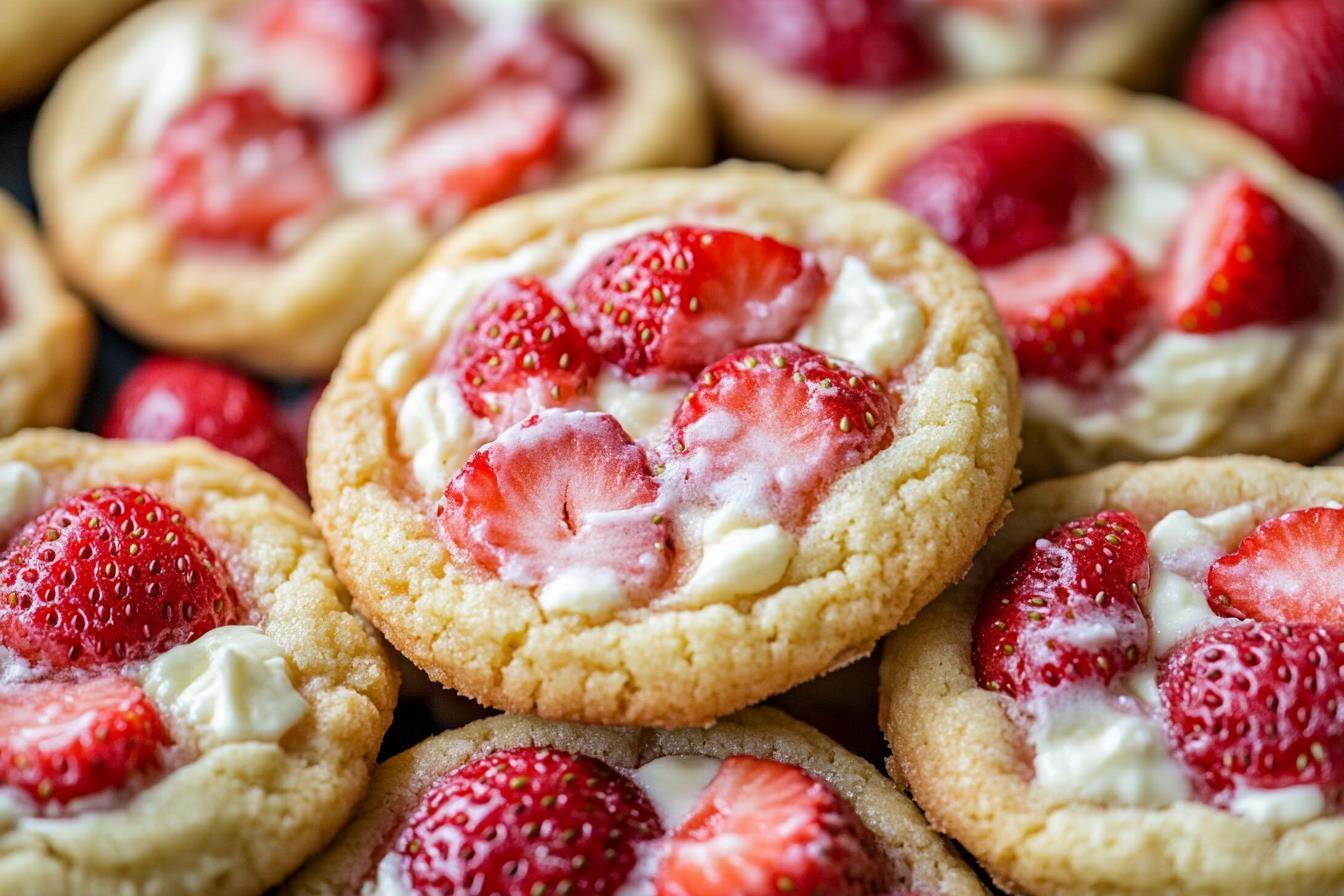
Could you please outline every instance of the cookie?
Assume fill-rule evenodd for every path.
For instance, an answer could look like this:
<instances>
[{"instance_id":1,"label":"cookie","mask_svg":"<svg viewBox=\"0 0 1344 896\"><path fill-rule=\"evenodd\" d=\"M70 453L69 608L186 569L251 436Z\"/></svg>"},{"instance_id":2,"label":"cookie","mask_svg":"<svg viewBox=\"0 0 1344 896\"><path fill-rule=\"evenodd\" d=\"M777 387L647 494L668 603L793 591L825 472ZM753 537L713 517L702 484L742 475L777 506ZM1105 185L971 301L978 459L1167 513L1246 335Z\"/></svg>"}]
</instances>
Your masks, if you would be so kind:
<instances>
[{"instance_id":1,"label":"cookie","mask_svg":"<svg viewBox=\"0 0 1344 896\"><path fill-rule=\"evenodd\" d=\"M0 442L0 672L0 891L17 895L160 893L260 894L287 876L336 832L362 796L395 700L396 678L372 634L350 611L319 535L299 500L275 480L195 439L162 445L109 441L59 430L33 430Z\"/></svg>"},{"instance_id":2,"label":"cookie","mask_svg":"<svg viewBox=\"0 0 1344 896\"><path fill-rule=\"evenodd\" d=\"M1178 50L1205 4L1197 0L1066 0L1062 2L988 2L877 0L839 5L818 0L700 0L699 34L706 66L729 142L742 155L818 170L829 167L850 140L898 106L934 90L965 82L1028 74L1111 81L1152 90L1162 85Z\"/></svg>"},{"instance_id":3,"label":"cookie","mask_svg":"<svg viewBox=\"0 0 1344 896\"><path fill-rule=\"evenodd\" d=\"M1344 644L1337 590L1344 472L1249 456L1119 465L1030 487L1015 495L1015 511L964 579L887 642L882 667L882 722L898 769L935 826L960 841L1008 892L1048 896L1142 896L1172 893L1285 896L1338 892L1344 885L1344 821L1338 814L1344 752L1343 680L1330 656Z\"/></svg>"},{"instance_id":4,"label":"cookie","mask_svg":"<svg viewBox=\"0 0 1344 896\"><path fill-rule=\"evenodd\" d=\"M330 372L346 339L439 234L476 208L520 191L597 172L662 164L697 164L708 157L709 134L693 63L674 29L650 9L602 0L562 2L532 17L505 5L464 4L460 10L422 0L336 1L337 15L327 16L328 0L172 0L133 15L71 66L42 110L33 143L33 178L53 247L64 270L120 327L156 349L212 357L275 376L316 377Z\"/></svg>"},{"instance_id":5,"label":"cookie","mask_svg":"<svg viewBox=\"0 0 1344 896\"><path fill-rule=\"evenodd\" d=\"M357 605L399 650L443 684L505 711L590 722L661 725L701 724L859 657L960 573L1000 518L1012 482L1019 410L1011 363L994 315L970 268L913 219L883 203L842 198L812 176L734 162L713 169L620 175L503 204L460 227L400 284L350 346L313 416L309 462L315 513Z\"/></svg>"},{"instance_id":6,"label":"cookie","mask_svg":"<svg viewBox=\"0 0 1344 896\"><path fill-rule=\"evenodd\" d=\"M663 730L597 728L508 716L484 720L431 739L382 764L358 816L325 853L312 861L282 892L288 896L359 892L415 894L438 891L423 883L436 873L440 887L473 860L437 852L454 837L468 844L472 835L447 819L455 783L481 775L484 763L521 767L531 780L485 771L475 792L487 794L498 780L507 785L499 804L518 805L512 820L497 828L493 846L476 845L482 869L518 855L519 875L533 874L542 886L565 887L546 876L545 860L503 831L523 827L524 806L549 806L550 789L572 765L590 776L576 788L622 808L610 818L592 817L582 836L552 850L583 856L597 827L612 827L604 859L565 864L572 891L751 896L794 889L844 896L879 892L863 885L880 879L882 893L952 896L982 896L984 889L893 783L813 729L773 710L755 709L732 716L707 729ZM548 825L566 819L577 826L585 810L571 794L546 813L541 838L555 837ZM801 845L813 839L842 870ZM421 833L420 850L406 848ZM720 831L722 846L707 832Z\"/></svg>"},{"instance_id":7,"label":"cookie","mask_svg":"<svg viewBox=\"0 0 1344 896\"><path fill-rule=\"evenodd\" d=\"M832 172L834 183L856 193L885 195L924 216L980 267L1003 315L1022 371L1025 402L1023 472L1027 481L1095 468L1108 462L1244 452L1312 462L1344 442L1344 365L1344 204L1329 188L1299 175L1269 148L1239 130L1168 100L1094 86L1015 82L941 93L899 112L854 143ZM955 195L938 186L953 181L975 185Z\"/></svg>"},{"instance_id":8,"label":"cookie","mask_svg":"<svg viewBox=\"0 0 1344 896\"><path fill-rule=\"evenodd\" d=\"M0 10L0 106L8 106L35 94L55 77L61 68L91 41L120 18L141 4L145 0L8 0Z\"/></svg>"},{"instance_id":9,"label":"cookie","mask_svg":"<svg viewBox=\"0 0 1344 896\"><path fill-rule=\"evenodd\" d=\"M94 321L82 304L65 290L24 210L4 194L0 194L0 435L7 435L23 427L67 425L74 419L93 357Z\"/></svg>"}]
</instances>

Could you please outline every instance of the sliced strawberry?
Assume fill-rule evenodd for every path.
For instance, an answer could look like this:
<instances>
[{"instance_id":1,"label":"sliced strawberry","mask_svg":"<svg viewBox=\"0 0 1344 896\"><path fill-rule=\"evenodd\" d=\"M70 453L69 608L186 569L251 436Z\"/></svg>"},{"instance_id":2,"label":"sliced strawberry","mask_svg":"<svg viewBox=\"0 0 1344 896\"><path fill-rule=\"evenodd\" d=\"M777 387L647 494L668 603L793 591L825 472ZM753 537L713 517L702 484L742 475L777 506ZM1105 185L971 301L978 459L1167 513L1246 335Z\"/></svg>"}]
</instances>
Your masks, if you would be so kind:
<instances>
[{"instance_id":1,"label":"sliced strawberry","mask_svg":"<svg viewBox=\"0 0 1344 896\"><path fill-rule=\"evenodd\" d=\"M571 322L544 281L529 277L512 279L495 284L479 297L468 324L440 355L435 368L452 373L469 407L478 416L494 420L499 430L549 407L563 407L585 394L601 363L581 332Z\"/></svg>"},{"instance_id":2,"label":"sliced strawberry","mask_svg":"<svg viewBox=\"0 0 1344 896\"><path fill-rule=\"evenodd\" d=\"M606 84L605 75L591 55L568 34L547 21L534 21L517 28L487 28L482 31L474 44L465 51L467 68L473 72L467 79L479 89L504 84L535 84L548 86L560 96L571 101L596 96Z\"/></svg>"},{"instance_id":3,"label":"sliced strawberry","mask_svg":"<svg viewBox=\"0 0 1344 896\"><path fill-rule=\"evenodd\" d=\"M425 41L433 29L434 19L424 0L267 0L256 15L256 31L264 59L289 96L305 112L327 118L345 118L367 110L382 96L390 80L389 58L396 49L407 50Z\"/></svg>"},{"instance_id":4,"label":"sliced strawberry","mask_svg":"<svg viewBox=\"0 0 1344 896\"><path fill-rule=\"evenodd\" d=\"M653 881L656 896L775 896L789 893L834 896L876 896L890 892L891 872L869 832L846 801L828 785L798 767L773 760L741 755L727 758L680 827L668 839Z\"/></svg>"},{"instance_id":5,"label":"sliced strawberry","mask_svg":"<svg viewBox=\"0 0 1344 896\"><path fill-rule=\"evenodd\" d=\"M899 0L724 0L715 7L721 27L736 40L743 42L776 64L841 88L891 89L927 79L942 68L936 52L915 21L915 4Z\"/></svg>"},{"instance_id":6,"label":"sliced strawberry","mask_svg":"<svg viewBox=\"0 0 1344 896\"><path fill-rule=\"evenodd\" d=\"M23 527L0 558L0 643L27 661L52 667L101 668L148 658L193 639L218 626L244 621L246 615L232 581L210 545L196 533L178 510L136 486L107 486L72 496Z\"/></svg>"},{"instance_id":7,"label":"sliced strawberry","mask_svg":"<svg viewBox=\"0 0 1344 896\"><path fill-rule=\"evenodd\" d=\"M113 438L163 442L182 437L198 437L227 452L245 458L276 477L301 496L307 496L305 464L301 450L287 430L278 407L262 384L220 365L159 355L145 360L123 380L114 395L102 428L102 436Z\"/></svg>"},{"instance_id":8,"label":"sliced strawberry","mask_svg":"<svg viewBox=\"0 0 1344 896\"><path fill-rule=\"evenodd\" d=\"M679 226L640 235L605 251L580 278L574 290L580 316L595 332L594 343L607 358L634 376L650 371L694 374L738 347L788 338L799 327L824 293L825 276L816 260L799 249L770 238L731 231Z\"/></svg>"},{"instance_id":9,"label":"sliced strawberry","mask_svg":"<svg viewBox=\"0 0 1344 896\"><path fill-rule=\"evenodd\" d=\"M1260 190L1241 171L1227 170L1202 186L1181 226L1159 290L1169 325L1191 333L1217 333L1249 325L1287 325L1316 314L1324 303L1333 275L1330 256L1317 237L1268 195Z\"/></svg>"},{"instance_id":10,"label":"sliced strawberry","mask_svg":"<svg viewBox=\"0 0 1344 896\"><path fill-rule=\"evenodd\" d=\"M473 454L450 483L438 508L440 535L492 571L517 584L537 585L557 571L573 568L600 568L614 571L628 592L647 592L663 581L668 571L668 526L654 507L660 493L641 448L632 442L616 420L607 414L549 411L513 426Z\"/></svg>"},{"instance_id":11,"label":"sliced strawberry","mask_svg":"<svg viewBox=\"0 0 1344 896\"><path fill-rule=\"evenodd\" d=\"M1227 118L1270 143L1292 163L1307 173L1327 179L1344 179L1344 42L1344 5L1335 0L1272 0L1268 2L1239 2L1230 8L1211 24L1194 52L1182 91L1187 102L1209 113Z\"/></svg>"},{"instance_id":12,"label":"sliced strawberry","mask_svg":"<svg viewBox=\"0 0 1344 896\"><path fill-rule=\"evenodd\" d=\"M262 90L246 88L210 94L177 114L165 129L154 151L150 172L150 191L156 207L177 234L188 238L265 247L277 225L314 210L333 193L333 182L318 149L316 132L311 125L280 110Z\"/></svg>"},{"instance_id":13,"label":"sliced strawberry","mask_svg":"<svg viewBox=\"0 0 1344 896\"><path fill-rule=\"evenodd\" d=\"M1043 688L1085 681L1107 682L1141 662L1148 653L1148 625L1139 601L1150 581L1146 535L1131 513L1108 511L1064 524L1021 550L998 569L981 599L973 631L973 656L979 686L1021 699Z\"/></svg>"},{"instance_id":14,"label":"sliced strawberry","mask_svg":"<svg viewBox=\"0 0 1344 896\"><path fill-rule=\"evenodd\" d=\"M566 112L563 101L550 88L526 84L519 86L506 85L487 90L418 129L389 159L385 189L390 200L406 204L438 226L449 226L469 212L543 182L552 169L561 148Z\"/></svg>"},{"instance_id":15,"label":"sliced strawberry","mask_svg":"<svg viewBox=\"0 0 1344 896\"><path fill-rule=\"evenodd\" d=\"M1263 523L1243 540L1236 551L1217 559L1208 572L1209 603L1220 614L1266 622L1315 623L1344 626L1344 509L1323 507L1292 511Z\"/></svg>"},{"instance_id":16,"label":"sliced strawberry","mask_svg":"<svg viewBox=\"0 0 1344 896\"><path fill-rule=\"evenodd\" d=\"M1147 315L1149 301L1131 257L1120 243L1110 238L1088 237L1065 247L1038 251L1008 265L984 272L985 283L1002 317L1023 375L1053 378L1069 385L1084 385L1096 382L1123 360L1122 350L1131 343Z\"/></svg>"},{"instance_id":17,"label":"sliced strawberry","mask_svg":"<svg viewBox=\"0 0 1344 896\"><path fill-rule=\"evenodd\" d=\"M638 786L600 760L542 747L524 747L492 753L450 772L430 788L397 837L392 850L401 858L402 872L414 893L527 895L538 894L616 894L636 863L636 845L663 834L656 811Z\"/></svg>"},{"instance_id":18,"label":"sliced strawberry","mask_svg":"<svg viewBox=\"0 0 1344 896\"><path fill-rule=\"evenodd\" d=\"M1045 118L996 121L939 143L914 161L887 189L887 196L930 224L946 240L978 266L989 267L1009 263L1033 251L1062 244L1075 235L1094 198L1109 179L1108 167L1083 135L1066 125Z\"/></svg>"},{"instance_id":19,"label":"sliced strawberry","mask_svg":"<svg viewBox=\"0 0 1344 896\"><path fill-rule=\"evenodd\" d=\"M40 805L61 803L126 786L136 776L161 768L161 748L171 742L158 713L138 686L117 676L70 681L11 684L0 687L0 786L19 788Z\"/></svg>"},{"instance_id":20,"label":"sliced strawberry","mask_svg":"<svg viewBox=\"0 0 1344 896\"><path fill-rule=\"evenodd\" d=\"M806 515L818 493L849 469L862 464L893 441L894 411L885 387L856 367L791 342L745 348L706 368L672 419L667 475L690 490L691 497L706 493L720 500L733 499L768 508L773 517L790 522Z\"/></svg>"},{"instance_id":21,"label":"sliced strawberry","mask_svg":"<svg viewBox=\"0 0 1344 896\"><path fill-rule=\"evenodd\" d=\"M1344 681L1338 659L1344 652L1344 629L1322 625L1245 623L1211 629L1182 643L1161 663L1157 685L1167 711L1170 745L1192 771L1200 776L1205 796L1215 802L1223 802L1238 785L1268 789L1310 784L1338 793L1344 779Z\"/></svg>"}]
</instances>

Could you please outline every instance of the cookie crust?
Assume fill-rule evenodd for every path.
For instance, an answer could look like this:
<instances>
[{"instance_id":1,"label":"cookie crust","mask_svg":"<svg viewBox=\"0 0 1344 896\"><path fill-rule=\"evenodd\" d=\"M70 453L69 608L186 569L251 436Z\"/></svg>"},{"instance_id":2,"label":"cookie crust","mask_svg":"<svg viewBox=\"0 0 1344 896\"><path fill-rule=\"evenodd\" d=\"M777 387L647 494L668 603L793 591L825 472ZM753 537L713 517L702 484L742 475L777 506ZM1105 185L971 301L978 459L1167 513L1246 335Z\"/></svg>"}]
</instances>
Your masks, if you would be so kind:
<instances>
[{"instance_id":1,"label":"cookie crust","mask_svg":"<svg viewBox=\"0 0 1344 896\"><path fill-rule=\"evenodd\" d=\"M0 7L0 107L11 105L37 92L54 78L62 67L100 33L146 0L9 0Z\"/></svg>"}]
</instances>

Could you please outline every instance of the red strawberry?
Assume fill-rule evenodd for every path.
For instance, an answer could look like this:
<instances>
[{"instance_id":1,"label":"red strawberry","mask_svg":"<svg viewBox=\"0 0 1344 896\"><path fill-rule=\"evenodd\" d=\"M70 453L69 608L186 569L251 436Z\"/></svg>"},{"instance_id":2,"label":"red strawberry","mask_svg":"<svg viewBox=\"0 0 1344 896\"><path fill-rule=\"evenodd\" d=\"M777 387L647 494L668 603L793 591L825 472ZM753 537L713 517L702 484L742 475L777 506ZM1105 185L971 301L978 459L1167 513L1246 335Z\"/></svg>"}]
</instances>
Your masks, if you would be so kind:
<instances>
[{"instance_id":1,"label":"red strawberry","mask_svg":"<svg viewBox=\"0 0 1344 896\"><path fill-rule=\"evenodd\" d=\"M834 896L877 896L889 893L891 872L870 834L849 804L829 786L798 767L777 761L741 755L727 758L678 830L668 839L654 881L656 896L775 896L786 893Z\"/></svg>"},{"instance_id":2,"label":"red strawberry","mask_svg":"<svg viewBox=\"0 0 1344 896\"><path fill-rule=\"evenodd\" d=\"M547 178L561 148L566 111L563 101L548 87L525 84L500 86L484 91L417 129L388 161L385 190L391 200L409 205L423 217L440 226L449 226L471 211L542 183Z\"/></svg>"},{"instance_id":3,"label":"red strawberry","mask_svg":"<svg viewBox=\"0 0 1344 896\"><path fill-rule=\"evenodd\" d=\"M638 786L602 761L546 748L524 747L492 753L458 768L436 782L410 816L392 848L401 857L404 876L415 893L487 893L502 896L533 896L537 894L616 894L636 863L635 845L663 834L655 809Z\"/></svg>"},{"instance_id":4,"label":"red strawberry","mask_svg":"<svg viewBox=\"0 0 1344 896\"><path fill-rule=\"evenodd\" d=\"M1188 332L1215 333L1253 324L1286 325L1315 314L1323 304L1333 278L1330 257L1316 236L1239 171L1227 170L1201 187L1176 237L1160 289L1169 325Z\"/></svg>"},{"instance_id":5,"label":"red strawberry","mask_svg":"<svg viewBox=\"0 0 1344 896\"><path fill-rule=\"evenodd\" d=\"M1237 3L1213 22L1196 48L1183 86L1186 101L1211 114L1222 116L1264 139L1304 172L1327 179L1344 178L1344 54L1344 6L1336 0L1261 0Z\"/></svg>"},{"instance_id":6,"label":"red strawberry","mask_svg":"<svg viewBox=\"0 0 1344 896\"><path fill-rule=\"evenodd\" d=\"M1243 540L1236 551L1216 560L1207 574L1210 603L1220 614L1266 622L1312 623L1344 625L1344 509L1317 507L1291 512L1265 522Z\"/></svg>"},{"instance_id":7,"label":"red strawberry","mask_svg":"<svg viewBox=\"0 0 1344 896\"><path fill-rule=\"evenodd\" d=\"M1206 797L1219 803L1239 784L1266 790L1309 783L1337 791L1344 782L1344 684L1338 657L1344 652L1344 629L1324 625L1246 623L1211 629L1182 643L1163 661L1158 674L1158 687L1167 712L1171 746L1190 769L1201 777Z\"/></svg>"},{"instance_id":8,"label":"red strawberry","mask_svg":"<svg viewBox=\"0 0 1344 896\"><path fill-rule=\"evenodd\" d=\"M1149 571L1146 535L1135 518L1127 512L1109 511L1064 524L1021 550L999 568L981 599L973 631L973 656L980 687L1023 698L1042 687L1093 680L1105 683L1144 660L1148 650L1148 626L1138 598L1148 587Z\"/></svg>"},{"instance_id":9,"label":"red strawberry","mask_svg":"<svg viewBox=\"0 0 1344 896\"><path fill-rule=\"evenodd\" d=\"M1052 378L1068 384L1083 385L1099 380L1122 360L1122 349L1130 343L1147 316L1148 300L1131 257L1121 244L1111 238L1088 237L1065 247L1038 251L1004 267L986 270L984 280L1002 317L1023 375Z\"/></svg>"},{"instance_id":10,"label":"red strawberry","mask_svg":"<svg viewBox=\"0 0 1344 896\"><path fill-rule=\"evenodd\" d=\"M930 224L939 234L978 266L989 267L1009 263L1031 252L1061 244L1073 236L1094 197L1110 178L1106 164L1082 135L1066 125L1045 118L992 122L940 143L915 160L887 189L887 196Z\"/></svg>"},{"instance_id":11,"label":"red strawberry","mask_svg":"<svg viewBox=\"0 0 1344 896\"><path fill-rule=\"evenodd\" d=\"M138 775L161 767L161 748L171 742L158 713L137 685L116 676L69 682L14 683L0 688L0 785L21 789L39 804L60 803L122 787Z\"/></svg>"},{"instance_id":12,"label":"red strawberry","mask_svg":"<svg viewBox=\"0 0 1344 896\"><path fill-rule=\"evenodd\" d=\"M512 279L495 284L478 299L469 323L440 355L435 367L452 372L469 407L477 416L494 419L500 430L547 407L563 407L584 394L597 372L600 362L581 333L572 323L543 280L529 277Z\"/></svg>"},{"instance_id":13,"label":"red strawberry","mask_svg":"<svg viewBox=\"0 0 1344 896\"><path fill-rule=\"evenodd\" d=\"M218 626L241 622L247 617L234 586L211 546L192 529L177 509L134 486L107 486L72 496L26 525L0 557L0 643L29 662L55 667L100 668L148 658L193 639Z\"/></svg>"},{"instance_id":14,"label":"red strawberry","mask_svg":"<svg viewBox=\"0 0 1344 896\"><path fill-rule=\"evenodd\" d=\"M287 220L313 211L333 193L333 182L318 149L316 132L309 124L282 111L261 90L246 88L210 94L181 112L169 123L155 148L150 171L150 190L156 207L176 233L184 237L265 247L276 227Z\"/></svg>"},{"instance_id":15,"label":"red strawberry","mask_svg":"<svg viewBox=\"0 0 1344 896\"><path fill-rule=\"evenodd\" d=\"M793 343L763 344L736 352L705 369L698 382L674 414L670 435L668 477L682 480L694 496L705 492L725 501L730 498L768 507L775 516L789 521L805 515L815 494L844 472L863 463L892 442L895 411L884 387L858 368Z\"/></svg>"},{"instance_id":16,"label":"red strawberry","mask_svg":"<svg viewBox=\"0 0 1344 896\"><path fill-rule=\"evenodd\" d=\"M662 582L668 572L668 527L655 507L659 491L641 447L632 442L616 420L607 414L549 411L506 429L498 438L474 453L448 486L438 509L440 535L490 570L518 584L537 585L559 569L600 567L614 571L629 591L648 591Z\"/></svg>"},{"instance_id":17,"label":"red strawberry","mask_svg":"<svg viewBox=\"0 0 1344 896\"><path fill-rule=\"evenodd\" d=\"M838 87L888 89L927 79L941 69L936 53L915 22L914 4L899 0L725 0L718 5L718 17L724 30L778 65Z\"/></svg>"},{"instance_id":18,"label":"red strawberry","mask_svg":"<svg viewBox=\"0 0 1344 896\"><path fill-rule=\"evenodd\" d=\"M574 291L580 311L596 334L593 342L607 358L634 376L651 371L669 371L695 376L702 368L741 346L788 338L803 322L823 293L826 277L814 259L797 248L766 237L731 231L680 226L638 236L604 252L580 278Z\"/></svg>"},{"instance_id":19,"label":"red strawberry","mask_svg":"<svg viewBox=\"0 0 1344 896\"><path fill-rule=\"evenodd\" d=\"M467 66L476 72L470 79L479 89L502 84L536 84L548 86L561 97L572 100L593 96L604 87L605 75L588 52L566 33L546 22L535 22L519 28L495 28L483 30L473 46L466 49Z\"/></svg>"},{"instance_id":20,"label":"red strawberry","mask_svg":"<svg viewBox=\"0 0 1344 896\"><path fill-rule=\"evenodd\" d=\"M302 452L289 433L278 408L263 385L225 367L200 361L157 355L141 363L118 387L103 423L102 434L108 438L162 442L181 437L198 437L223 450L252 462L302 496L307 496L305 466Z\"/></svg>"}]
</instances>

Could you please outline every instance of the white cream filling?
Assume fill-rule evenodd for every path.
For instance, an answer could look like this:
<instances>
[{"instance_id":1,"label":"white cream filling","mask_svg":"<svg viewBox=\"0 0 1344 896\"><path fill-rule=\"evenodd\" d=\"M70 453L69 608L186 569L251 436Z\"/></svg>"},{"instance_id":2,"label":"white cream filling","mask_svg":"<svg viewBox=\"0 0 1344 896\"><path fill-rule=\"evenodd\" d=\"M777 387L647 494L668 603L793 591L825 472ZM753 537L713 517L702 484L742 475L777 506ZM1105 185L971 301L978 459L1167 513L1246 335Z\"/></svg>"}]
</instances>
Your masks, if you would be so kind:
<instances>
[{"instance_id":1,"label":"white cream filling","mask_svg":"<svg viewBox=\"0 0 1344 896\"><path fill-rule=\"evenodd\" d=\"M276 642L255 626L225 626L212 630L193 642L173 648L150 662L143 672L141 684L148 696L172 717L193 727L204 746L241 741L276 742L308 712L308 704L294 686L286 657Z\"/></svg>"},{"instance_id":2,"label":"white cream filling","mask_svg":"<svg viewBox=\"0 0 1344 896\"><path fill-rule=\"evenodd\" d=\"M690 755L671 755L652 760L633 772L632 776L643 789L660 816L664 829L669 833L674 831L695 806L701 794L714 778L722 764L721 760L709 757Z\"/></svg>"},{"instance_id":3,"label":"white cream filling","mask_svg":"<svg viewBox=\"0 0 1344 896\"><path fill-rule=\"evenodd\" d=\"M389 851L378 864L376 874L373 880L365 882L360 891L360 896L416 896L403 880L401 856L394 851Z\"/></svg>"},{"instance_id":4,"label":"white cream filling","mask_svg":"<svg viewBox=\"0 0 1344 896\"><path fill-rule=\"evenodd\" d=\"M878 279L863 260L850 256L845 258L829 294L796 335L797 341L836 357L851 361L870 373L879 376L891 375L911 359L923 337L925 325L924 313L916 301L900 286Z\"/></svg>"},{"instance_id":5,"label":"white cream filling","mask_svg":"<svg viewBox=\"0 0 1344 896\"><path fill-rule=\"evenodd\" d=\"M127 131L129 143L137 149L146 150L152 147L172 119L204 92L211 74L212 62L211 38L214 26L203 8L181 7L168 16L161 16L154 26L145 30L125 55L114 75L117 92L135 105Z\"/></svg>"},{"instance_id":6,"label":"white cream filling","mask_svg":"<svg viewBox=\"0 0 1344 896\"><path fill-rule=\"evenodd\" d=\"M415 384L407 394L398 411L396 428L398 444L403 454L409 457L413 476L428 496L439 497L449 482L473 452L489 438L489 423L474 414L466 404L456 384L447 376L433 375Z\"/></svg>"},{"instance_id":7,"label":"white cream filling","mask_svg":"<svg viewBox=\"0 0 1344 896\"><path fill-rule=\"evenodd\" d=\"M632 438L650 440L668 426L677 407L688 391L688 387L677 385L659 387L651 383L627 380L612 367L604 367L597 380L593 397L598 409L612 415Z\"/></svg>"},{"instance_id":8,"label":"white cream filling","mask_svg":"<svg viewBox=\"0 0 1344 896\"><path fill-rule=\"evenodd\" d=\"M1161 265L1169 243L1181 219L1190 206L1196 184L1211 173L1209 165L1197 154L1162 137L1130 127L1111 127L1094 136L1094 146L1111 167L1112 179L1099 198L1092 223L1100 231L1113 235L1125 245L1142 268L1153 271Z\"/></svg>"},{"instance_id":9,"label":"white cream filling","mask_svg":"<svg viewBox=\"0 0 1344 896\"><path fill-rule=\"evenodd\" d=\"M772 587L782 579L796 551L796 540L777 523L763 520L740 505L729 503L709 514L701 528L703 551L701 559L690 579L672 600L678 605L699 606L760 593Z\"/></svg>"},{"instance_id":10,"label":"white cream filling","mask_svg":"<svg viewBox=\"0 0 1344 896\"><path fill-rule=\"evenodd\" d=\"M6 540L24 524L35 517L41 509L42 492L43 486L40 472L30 464L20 461L0 462L0 540Z\"/></svg>"},{"instance_id":11,"label":"white cream filling","mask_svg":"<svg viewBox=\"0 0 1344 896\"><path fill-rule=\"evenodd\" d=\"M600 567L572 567L561 572L544 583L537 592L537 601L546 615L570 614L596 618L606 617L626 603L627 593L618 575L611 569Z\"/></svg>"},{"instance_id":12,"label":"white cream filling","mask_svg":"<svg viewBox=\"0 0 1344 896\"><path fill-rule=\"evenodd\" d=\"M643 234L663 230L674 225L670 219L661 217L646 217L621 225L588 231L581 235L568 253L564 264L551 279L558 288L565 290L570 289L601 255L613 247Z\"/></svg>"},{"instance_id":13,"label":"white cream filling","mask_svg":"<svg viewBox=\"0 0 1344 896\"><path fill-rule=\"evenodd\" d=\"M1302 823L1323 815L1327 809L1323 791L1315 785L1298 785L1271 790L1248 787L1238 788L1229 806L1231 812L1255 822L1276 826L1289 826Z\"/></svg>"},{"instance_id":14,"label":"white cream filling","mask_svg":"<svg viewBox=\"0 0 1344 896\"><path fill-rule=\"evenodd\" d=\"M937 39L944 54L951 62L953 70L972 78L1028 73L1040 69L1049 51L1049 31L1044 23L1027 13L1015 16L993 14L985 11L958 7L944 6L939 9L934 19Z\"/></svg>"}]
</instances>

